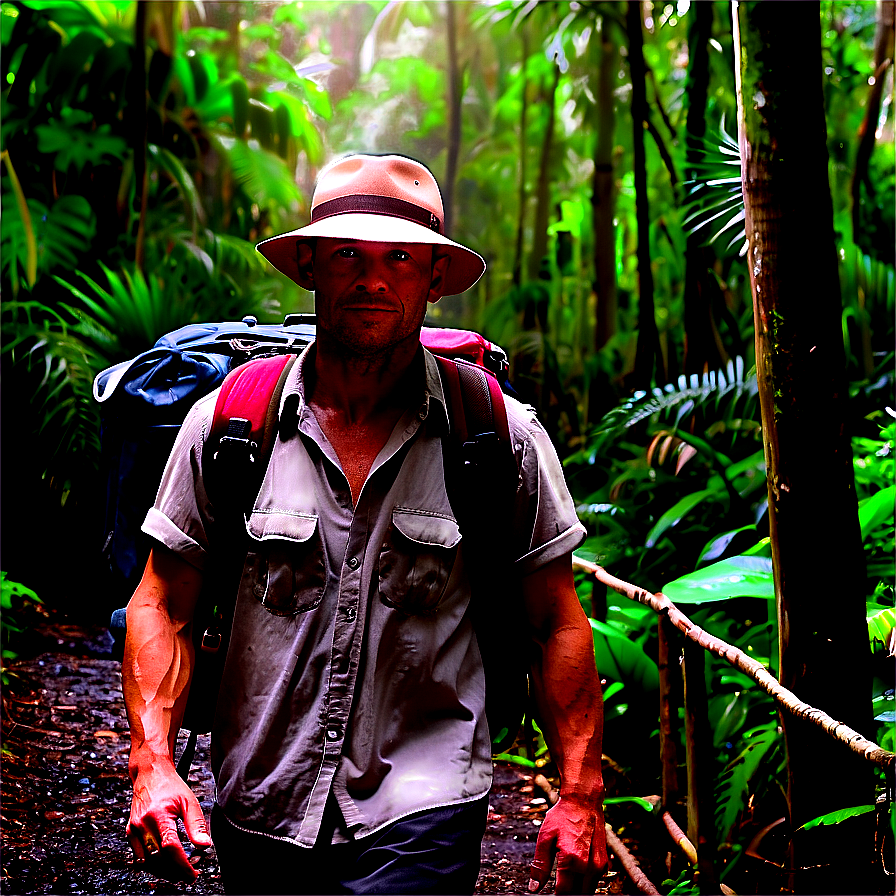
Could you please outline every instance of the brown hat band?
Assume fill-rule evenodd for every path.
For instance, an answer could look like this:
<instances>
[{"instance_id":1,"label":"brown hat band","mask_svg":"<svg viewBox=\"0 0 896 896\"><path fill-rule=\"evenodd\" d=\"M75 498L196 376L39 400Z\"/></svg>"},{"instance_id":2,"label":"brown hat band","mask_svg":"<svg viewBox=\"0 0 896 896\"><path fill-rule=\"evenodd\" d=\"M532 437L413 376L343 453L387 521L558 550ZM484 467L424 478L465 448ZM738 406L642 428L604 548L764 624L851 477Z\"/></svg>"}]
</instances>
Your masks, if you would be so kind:
<instances>
[{"instance_id":1,"label":"brown hat band","mask_svg":"<svg viewBox=\"0 0 896 896\"><path fill-rule=\"evenodd\" d=\"M336 215L351 213L377 214L402 218L421 224L437 233L441 233L442 226L438 216L431 211L415 204L398 198L376 195L347 195L320 203L313 208L311 214L312 223Z\"/></svg>"}]
</instances>

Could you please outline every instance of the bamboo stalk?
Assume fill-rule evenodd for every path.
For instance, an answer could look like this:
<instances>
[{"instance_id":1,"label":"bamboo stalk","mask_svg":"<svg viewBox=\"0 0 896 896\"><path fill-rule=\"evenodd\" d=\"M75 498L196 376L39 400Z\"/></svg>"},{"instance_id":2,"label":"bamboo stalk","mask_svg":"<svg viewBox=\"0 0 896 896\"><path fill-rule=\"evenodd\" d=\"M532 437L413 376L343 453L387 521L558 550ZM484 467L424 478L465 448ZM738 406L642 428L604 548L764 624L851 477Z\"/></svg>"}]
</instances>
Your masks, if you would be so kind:
<instances>
[{"instance_id":1,"label":"bamboo stalk","mask_svg":"<svg viewBox=\"0 0 896 896\"><path fill-rule=\"evenodd\" d=\"M598 565L573 556L573 565L586 571L621 595L650 607L658 613L667 614L670 620L686 637L722 658L748 675L779 704L794 716L814 723L832 737L892 775L896 769L896 754L885 750L853 729L837 721L824 712L802 701L792 692L780 685L762 664L746 655L743 651L714 636L697 626L662 593L654 594L617 578Z\"/></svg>"},{"instance_id":2,"label":"bamboo stalk","mask_svg":"<svg viewBox=\"0 0 896 896\"><path fill-rule=\"evenodd\" d=\"M634 857L621 842L609 824L605 824L607 844L620 861L624 869L640 892L646 894L653 894L653 896L660 896L659 891L639 867Z\"/></svg>"}]
</instances>

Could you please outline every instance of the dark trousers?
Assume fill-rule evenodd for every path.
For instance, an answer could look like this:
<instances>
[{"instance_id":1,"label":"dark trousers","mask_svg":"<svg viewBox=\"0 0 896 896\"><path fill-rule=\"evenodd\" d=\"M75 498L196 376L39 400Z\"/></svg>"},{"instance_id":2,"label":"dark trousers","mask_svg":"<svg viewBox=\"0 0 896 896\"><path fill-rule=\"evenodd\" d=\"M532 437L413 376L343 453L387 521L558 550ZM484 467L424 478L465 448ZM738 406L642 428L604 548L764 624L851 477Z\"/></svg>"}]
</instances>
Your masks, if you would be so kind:
<instances>
[{"instance_id":1,"label":"dark trousers","mask_svg":"<svg viewBox=\"0 0 896 896\"><path fill-rule=\"evenodd\" d=\"M232 825L217 805L213 809L211 830L226 894L279 895L285 896L337 894L472 894L479 873L481 845L487 817L487 797L471 803L421 812L400 820L375 833L350 843L331 845L328 838L332 830L326 817L321 838L312 849L242 831Z\"/></svg>"}]
</instances>

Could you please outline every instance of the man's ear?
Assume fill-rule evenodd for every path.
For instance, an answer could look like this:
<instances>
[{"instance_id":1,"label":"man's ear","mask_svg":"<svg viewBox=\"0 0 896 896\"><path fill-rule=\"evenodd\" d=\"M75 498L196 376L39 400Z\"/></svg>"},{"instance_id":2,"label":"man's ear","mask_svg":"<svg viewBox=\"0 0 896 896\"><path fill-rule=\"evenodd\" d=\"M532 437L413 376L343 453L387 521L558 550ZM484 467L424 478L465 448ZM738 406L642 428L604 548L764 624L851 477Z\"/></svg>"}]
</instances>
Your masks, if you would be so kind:
<instances>
[{"instance_id":1,"label":"man's ear","mask_svg":"<svg viewBox=\"0 0 896 896\"><path fill-rule=\"evenodd\" d=\"M431 285L427 299L429 303L435 304L444 294L444 285L451 258L446 254L437 254L435 246L433 250L432 274Z\"/></svg>"},{"instance_id":2,"label":"man's ear","mask_svg":"<svg viewBox=\"0 0 896 896\"><path fill-rule=\"evenodd\" d=\"M314 291L314 252L312 244L308 241L303 240L297 242L296 248L297 256L297 271L296 282L304 288L310 291Z\"/></svg>"}]
</instances>

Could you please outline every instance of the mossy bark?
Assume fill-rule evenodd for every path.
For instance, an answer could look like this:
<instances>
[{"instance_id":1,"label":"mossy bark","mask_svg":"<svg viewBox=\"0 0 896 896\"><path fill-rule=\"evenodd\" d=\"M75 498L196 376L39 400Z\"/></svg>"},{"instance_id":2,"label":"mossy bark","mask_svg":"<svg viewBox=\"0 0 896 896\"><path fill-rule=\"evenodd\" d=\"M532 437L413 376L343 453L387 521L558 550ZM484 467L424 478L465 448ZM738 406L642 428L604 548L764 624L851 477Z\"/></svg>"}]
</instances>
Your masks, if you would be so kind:
<instances>
[{"instance_id":1,"label":"mossy bark","mask_svg":"<svg viewBox=\"0 0 896 896\"><path fill-rule=\"evenodd\" d=\"M756 357L767 468L770 527L779 623L781 683L802 699L865 734L872 737L870 653L865 616L864 565L850 446L848 396L840 322L841 306L826 144L819 3L735 3L734 26L738 84L738 113L749 264L754 306ZM790 809L793 829L828 811L873 802L871 769L804 722L782 717L788 752ZM868 833L857 818L854 825L796 835L792 860L796 867L825 866L812 872L796 872L792 883L798 891L852 893L870 864Z\"/></svg>"}]
</instances>

